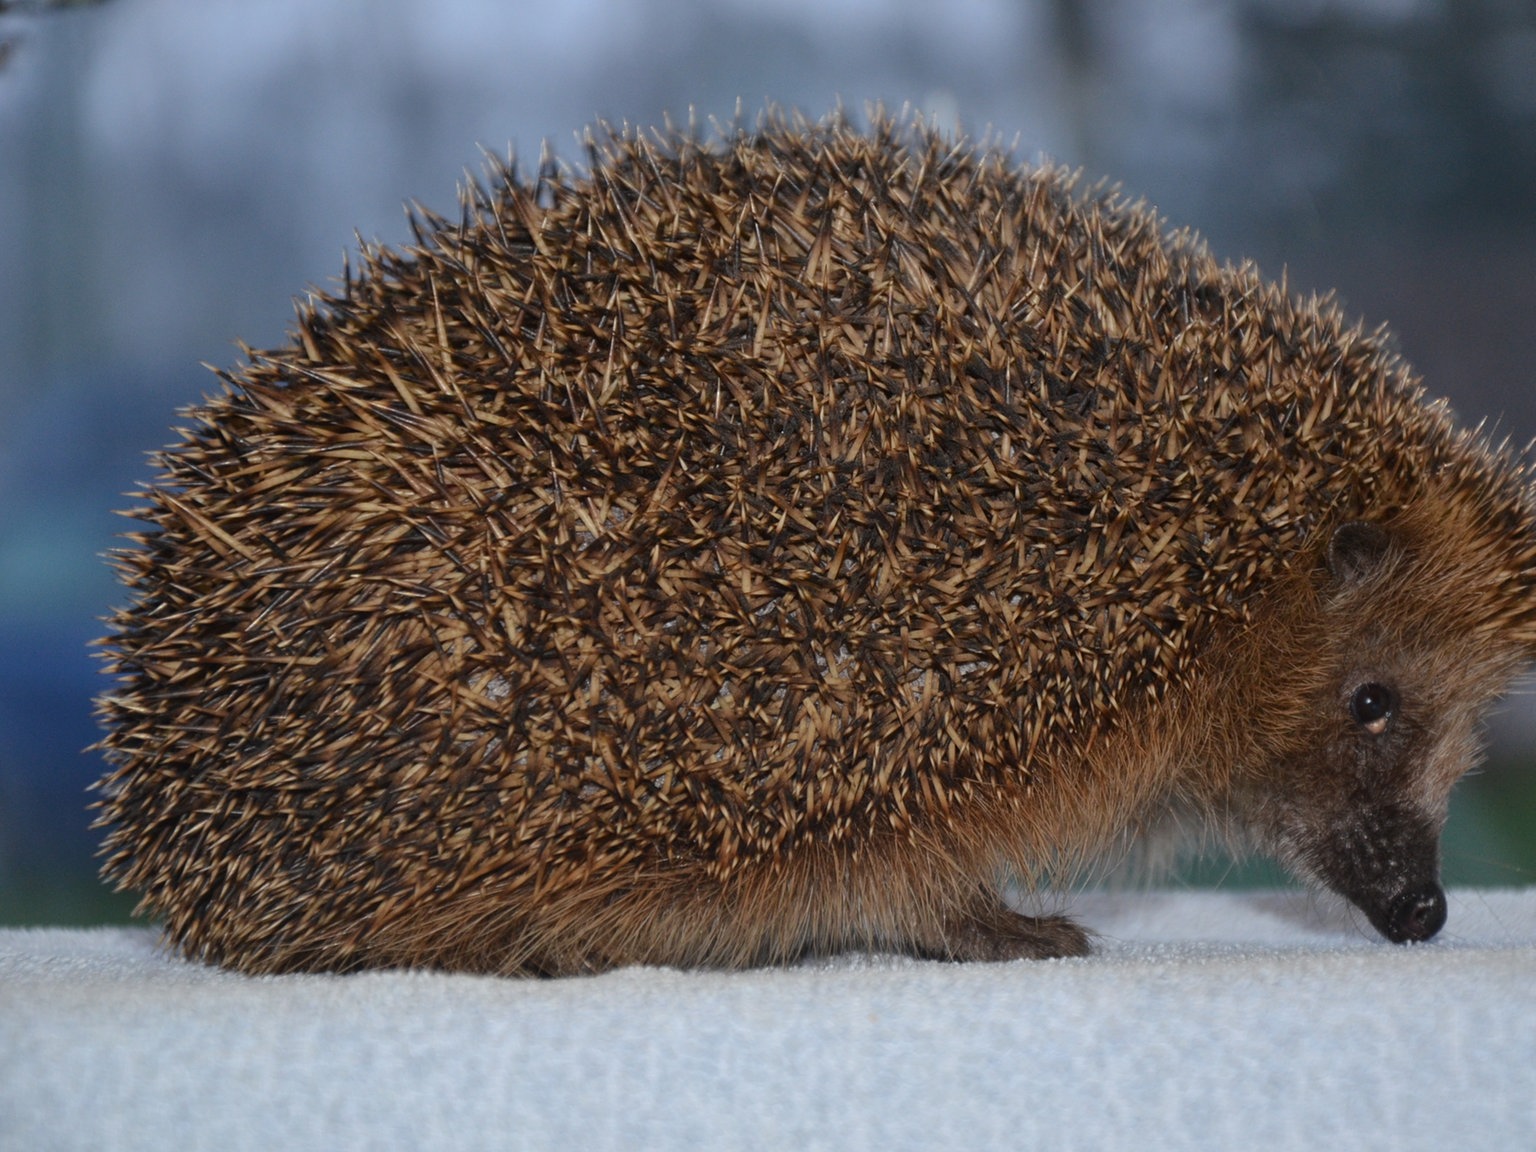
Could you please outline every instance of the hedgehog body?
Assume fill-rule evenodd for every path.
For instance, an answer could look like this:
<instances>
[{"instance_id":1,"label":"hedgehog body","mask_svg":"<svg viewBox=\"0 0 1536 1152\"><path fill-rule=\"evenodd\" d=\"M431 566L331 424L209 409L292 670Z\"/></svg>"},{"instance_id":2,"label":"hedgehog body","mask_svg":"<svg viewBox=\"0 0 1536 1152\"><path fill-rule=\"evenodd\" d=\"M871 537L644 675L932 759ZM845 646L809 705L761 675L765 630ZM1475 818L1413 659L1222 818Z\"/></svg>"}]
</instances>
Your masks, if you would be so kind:
<instances>
[{"instance_id":1,"label":"hedgehog body","mask_svg":"<svg viewBox=\"0 0 1536 1152\"><path fill-rule=\"evenodd\" d=\"M1352 900L1392 939L1426 939L1444 920L1436 844L1450 786L1473 761L1475 716L1530 654L1536 538L1524 470L1453 424L1375 337L1207 252L1144 209L915 126L878 119L871 130L770 120L709 147L678 137L605 137L580 178L545 170L529 185L504 170L470 193L460 222L422 217L409 250L369 249L342 291L304 305L290 346L250 356L161 463L122 568L134 593L106 641L121 683L104 699L108 870L186 953L249 971L419 965L496 972L576 973L632 962L740 966L858 947L953 959L1078 954L1087 938L1065 918L1018 916L997 895L1004 877L1060 877L1173 811L1211 820Z\"/></svg>"}]
</instances>

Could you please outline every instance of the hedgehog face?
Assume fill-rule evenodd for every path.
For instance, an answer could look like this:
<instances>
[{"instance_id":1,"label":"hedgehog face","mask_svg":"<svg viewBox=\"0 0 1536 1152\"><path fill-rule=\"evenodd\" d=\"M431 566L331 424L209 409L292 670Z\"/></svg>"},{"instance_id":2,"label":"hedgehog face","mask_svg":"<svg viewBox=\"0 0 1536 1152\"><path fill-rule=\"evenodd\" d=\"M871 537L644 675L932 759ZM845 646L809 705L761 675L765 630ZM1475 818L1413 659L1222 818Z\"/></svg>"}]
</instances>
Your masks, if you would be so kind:
<instances>
[{"instance_id":1,"label":"hedgehog face","mask_svg":"<svg viewBox=\"0 0 1536 1152\"><path fill-rule=\"evenodd\" d=\"M1477 593L1469 575L1456 579L1379 527L1354 522L1336 531L1326 562L1329 584L1316 625L1320 637L1308 654L1296 653L1297 676L1309 681L1283 750L1240 791L1239 807L1260 843L1296 873L1330 888L1360 908L1381 934L1395 942L1427 941L1445 924L1446 904L1439 880L1439 838L1452 786L1478 760L1477 721L1519 665L1519 650L1467 631L1466 597ZM1459 589L1456 605L1436 604L1446 588Z\"/></svg>"}]
</instances>

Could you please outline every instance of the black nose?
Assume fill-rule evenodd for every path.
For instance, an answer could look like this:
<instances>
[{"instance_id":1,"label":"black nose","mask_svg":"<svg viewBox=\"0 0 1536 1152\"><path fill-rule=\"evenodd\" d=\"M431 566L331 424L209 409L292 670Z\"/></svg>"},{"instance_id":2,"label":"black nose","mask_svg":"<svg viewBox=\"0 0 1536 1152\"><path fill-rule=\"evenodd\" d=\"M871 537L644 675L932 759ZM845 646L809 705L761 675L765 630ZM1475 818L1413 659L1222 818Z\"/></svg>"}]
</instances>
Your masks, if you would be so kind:
<instances>
[{"instance_id":1,"label":"black nose","mask_svg":"<svg viewBox=\"0 0 1536 1152\"><path fill-rule=\"evenodd\" d=\"M1430 939L1440 931L1447 919L1447 907L1444 892L1437 883L1429 882L1401 893L1390 905L1383 932L1394 943L1420 942Z\"/></svg>"}]
</instances>

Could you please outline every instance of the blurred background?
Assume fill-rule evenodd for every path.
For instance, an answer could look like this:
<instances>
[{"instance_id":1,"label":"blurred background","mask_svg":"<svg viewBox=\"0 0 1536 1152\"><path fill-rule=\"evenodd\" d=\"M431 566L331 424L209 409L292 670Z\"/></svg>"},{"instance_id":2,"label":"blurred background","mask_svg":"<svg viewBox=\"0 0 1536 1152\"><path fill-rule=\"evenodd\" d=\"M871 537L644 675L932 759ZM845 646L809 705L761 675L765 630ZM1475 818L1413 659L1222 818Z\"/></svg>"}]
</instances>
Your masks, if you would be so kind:
<instances>
[{"instance_id":1,"label":"blurred background","mask_svg":"<svg viewBox=\"0 0 1536 1152\"><path fill-rule=\"evenodd\" d=\"M82 4L0 1L0 923L87 923L124 917L131 903L96 882L87 788L101 772L89 699L106 684L87 648L120 593L102 557L126 523L111 514L149 473L145 453L171 441L176 411L217 387L202 363L232 364L238 339L260 347L283 341L295 294L332 282L356 238L403 241L407 198L451 214L465 170L480 171L483 148L535 159L544 142L576 162L580 129L597 118L642 124L754 112L771 100L819 116L841 103L860 118L868 101L919 108L950 128L994 132L1025 160L1048 156L1117 180L1177 224L1197 226L1222 258L1250 258L1300 291L1333 290L1370 325L1388 321L1403 352L1459 413L1522 445L1536 436L1536 8L1526 0L747 0L119 0ZM1536 705L1519 692L1489 727L1490 762L1458 789L1445 850L1450 883L1536 884ZM1185 882L1269 883L1272 871L1211 860L1188 870Z\"/></svg>"}]
</instances>

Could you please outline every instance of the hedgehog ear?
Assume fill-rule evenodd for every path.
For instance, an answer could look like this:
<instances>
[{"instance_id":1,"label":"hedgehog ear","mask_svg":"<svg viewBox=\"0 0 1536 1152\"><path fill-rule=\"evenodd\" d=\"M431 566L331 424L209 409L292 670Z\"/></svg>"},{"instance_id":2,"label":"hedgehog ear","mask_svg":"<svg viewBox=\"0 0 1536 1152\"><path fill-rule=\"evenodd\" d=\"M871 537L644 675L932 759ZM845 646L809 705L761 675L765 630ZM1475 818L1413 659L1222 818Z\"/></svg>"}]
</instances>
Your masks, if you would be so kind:
<instances>
[{"instance_id":1,"label":"hedgehog ear","mask_svg":"<svg viewBox=\"0 0 1536 1152\"><path fill-rule=\"evenodd\" d=\"M1391 538L1388 532L1378 524L1362 521L1350 521L1339 526L1334 532L1330 541L1327 556L1327 568L1337 583L1348 585L1366 578L1379 568L1391 547Z\"/></svg>"}]
</instances>

